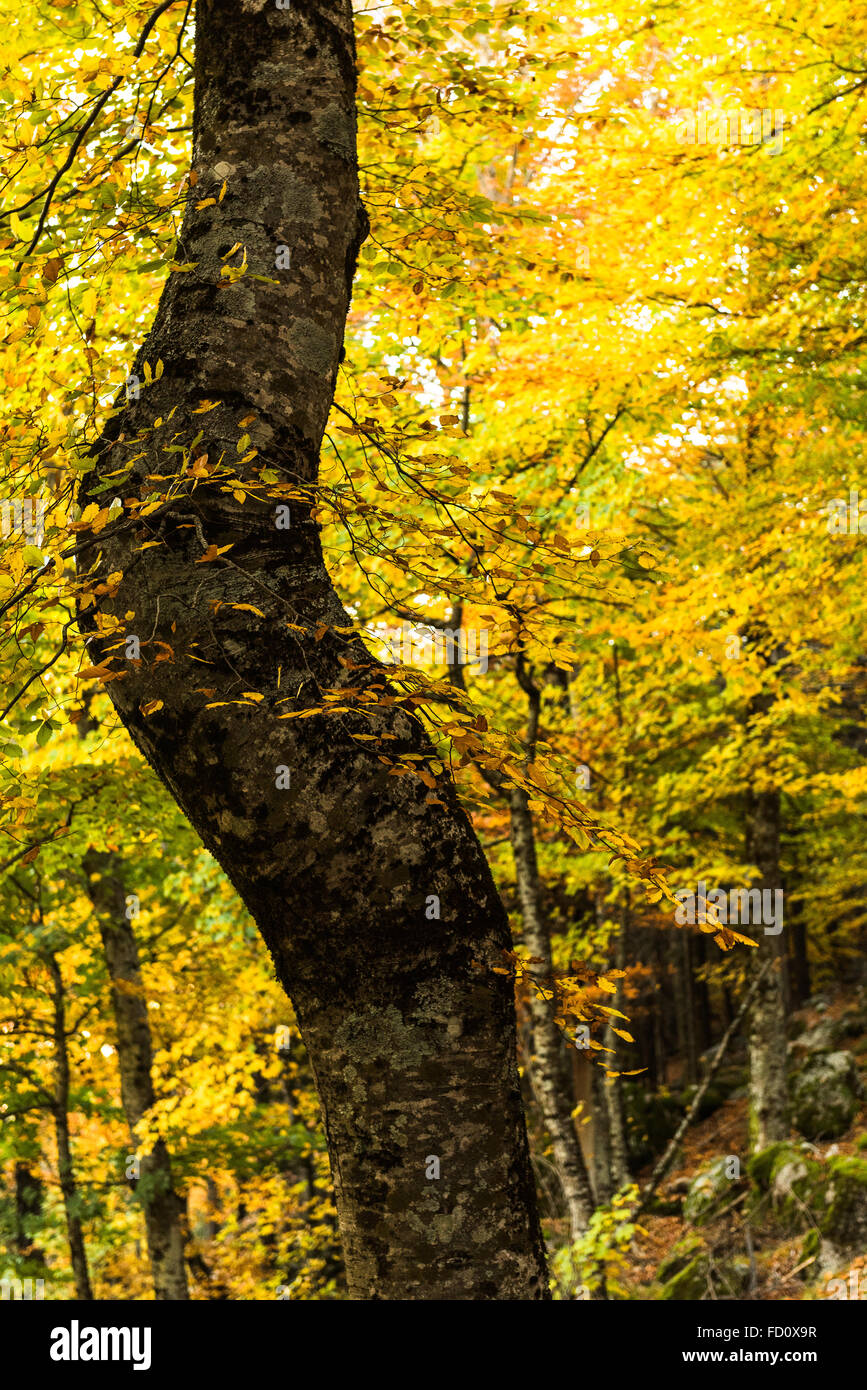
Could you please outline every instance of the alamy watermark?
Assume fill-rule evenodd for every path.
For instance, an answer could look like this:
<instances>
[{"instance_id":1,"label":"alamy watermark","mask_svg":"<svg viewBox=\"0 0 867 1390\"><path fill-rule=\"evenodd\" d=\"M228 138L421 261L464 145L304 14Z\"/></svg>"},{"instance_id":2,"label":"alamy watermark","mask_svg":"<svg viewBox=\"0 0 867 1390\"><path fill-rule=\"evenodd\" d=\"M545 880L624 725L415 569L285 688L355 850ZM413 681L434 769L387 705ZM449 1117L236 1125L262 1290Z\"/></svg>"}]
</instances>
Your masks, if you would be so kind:
<instances>
[{"instance_id":1,"label":"alamy watermark","mask_svg":"<svg viewBox=\"0 0 867 1390\"><path fill-rule=\"evenodd\" d=\"M146 1370L151 1366L152 1328L136 1326L108 1327L80 1326L78 1319L72 1319L69 1326L57 1326L51 1330L50 1358L54 1361L118 1361L131 1362L133 1371Z\"/></svg>"},{"instance_id":2,"label":"alamy watermark","mask_svg":"<svg viewBox=\"0 0 867 1390\"><path fill-rule=\"evenodd\" d=\"M36 545L41 545L44 535L45 500L41 498L26 497L0 500L0 530L4 539L14 535L22 535L30 542Z\"/></svg>"},{"instance_id":3,"label":"alamy watermark","mask_svg":"<svg viewBox=\"0 0 867 1390\"><path fill-rule=\"evenodd\" d=\"M677 890L674 895L679 905L674 913L677 925L693 925L708 921L708 905L716 910L716 916L721 925L748 924L764 926L764 935L777 935L782 931L784 893L782 889L713 889L708 892L705 881L699 881L696 892L689 890Z\"/></svg>"},{"instance_id":4,"label":"alamy watermark","mask_svg":"<svg viewBox=\"0 0 867 1390\"><path fill-rule=\"evenodd\" d=\"M677 112L676 140L680 144L690 144L727 146L768 144L770 153L776 155L782 152L784 125L784 111L778 110L736 107L687 110L682 109Z\"/></svg>"},{"instance_id":5,"label":"alamy watermark","mask_svg":"<svg viewBox=\"0 0 867 1390\"><path fill-rule=\"evenodd\" d=\"M851 489L847 500L840 498L831 499L822 509L827 516L827 532L832 535L850 535L867 534L867 499L860 503L858 490Z\"/></svg>"},{"instance_id":6,"label":"alamy watermark","mask_svg":"<svg viewBox=\"0 0 867 1390\"><path fill-rule=\"evenodd\" d=\"M488 670L488 629L460 628L426 628L405 626L376 634L385 647L387 655L393 664L405 666L418 665L477 666L482 675Z\"/></svg>"},{"instance_id":7,"label":"alamy watermark","mask_svg":"<svg viewBox=\"0 0 867 1390\"><path fill-rule=\"evenodd\" d=\"M8 1270L0 1279L0 1300L4 1301L9 1300L37 1301L44 1300L44 1279L20 1278L13 1275Z\"/></svg>"},{"instance_id":8,"label":"alamy watermark","mask_svg":"<svg viewBox=\"0 0 867 1390\"><path fill-rule=\"evenodd\" d=\"M853 1266L848 1273L848 1283L845 1276L831 1279L827 1282L825 1290L826 1298L834 1300L855 1300L860 1301L867 1300L867 1273L862 1278L862 1272Z\"/></svg>"}]
</instances>

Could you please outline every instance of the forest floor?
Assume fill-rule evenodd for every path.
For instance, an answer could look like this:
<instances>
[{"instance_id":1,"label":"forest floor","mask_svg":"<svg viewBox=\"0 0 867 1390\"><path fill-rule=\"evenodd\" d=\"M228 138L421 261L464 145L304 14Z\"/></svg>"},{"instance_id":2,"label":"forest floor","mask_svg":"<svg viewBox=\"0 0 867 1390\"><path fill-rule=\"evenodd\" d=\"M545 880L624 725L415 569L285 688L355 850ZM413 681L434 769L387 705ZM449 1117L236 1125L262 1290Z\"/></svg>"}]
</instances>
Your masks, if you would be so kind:
<instances>
[{"instance_id":1,"label":"forest floor","mask_svg":"<svg viewBox=\"0 0 867 1390\"><path fill-rule=\"evenodd\" d=\"M802 1258L804 1231L784 1239L769 1212L766 1220L748 1211L749 1191L744 1187L718 1218L702 1224L701 1233L719 1264L736 1255L750 1260L750 1288L741 1301L801 1300L808 1296L823 1296L821 1284L808 1284L816 1257ZM659 1197L668 1202L681 1200L698 1173L723 1156L741 1156L749 1154L747 1097L738 1093L686 1132L677 1161L659 1190ZM660 1263L693 1228L681 1215L662 1215L651 1212L643 1215L621 1278L636 1298L653 1285ZM867 1107L864 1103L847 1133L835 1141L811 1146L816 1158L859 1156L857 1142L867 1127ZM823 1013L807 1008L800 1015L811 1029L824 1020L838 1018L851 1007L851 996L842 990ZM867 1031L836 1045L854 1053L867 1091ZM848 1268L861 1268L867 1275L867 1250L862 1257L849 1262ZM640 1186L648 1181L652 1162L637 1176ZM709 1279L708 1298L719 1297Z\"/></svg>"}]
</instances>

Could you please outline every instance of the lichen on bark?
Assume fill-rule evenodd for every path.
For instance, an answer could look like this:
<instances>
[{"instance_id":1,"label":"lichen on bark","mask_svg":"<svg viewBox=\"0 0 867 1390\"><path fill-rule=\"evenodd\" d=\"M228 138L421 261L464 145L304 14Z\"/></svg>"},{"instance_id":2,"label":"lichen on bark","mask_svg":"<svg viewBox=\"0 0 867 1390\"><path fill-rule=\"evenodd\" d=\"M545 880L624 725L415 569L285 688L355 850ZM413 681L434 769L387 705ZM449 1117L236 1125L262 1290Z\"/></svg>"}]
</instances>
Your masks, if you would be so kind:
<instances>
[{"instance_id":1,"label":"lichen on bark","mask_svg":"<svg viewBox=\"0 0 867 1390\"><path fill-rule=\"evenodd\" d=\"M99 551L95 578L123 574L98 601L102 614L119 617L141 638L141 659L107 687L128 731L229 876L254 917L292 1001L312 1060L327 1136L351 1296L364 1299L539 1299L549 1294L516 1068L513 981L496 971L510 942L508 922L478 843L449 778L440 775L435 796L416 777L391 777L359 732L388 735L391 755L433 753L420 722L399 707L380 708L374 715L280 720L277 715L314 707L327 689L385 683L384 673L355 636L328 577L310 505L293 503L291 527L276 528L273 503L223 492L204 477L146 517L128 506L122 522L84 540L82 567ZM180 233L177 260L196 269L171 276L132 371L145 382L144 364L163 363L162 374L108 424L81 492L84 503L104 476L130 464L121 495L142 501L153 489L152 475L181 474L186 455L165 450L201 436L192 458L238 458L238 437L246 430L257 457L236 466L241 481L254 481L266 463L295 485L312 484L338 369L355 261L368 224L359 197L355 147L355 61L351 9L346 0L298 3L286 10L229 0L200 0L198 7L193 168L197 178ZM245 248L249 273L232 285L220 273L235 243ZM110 656L90 613L82 615L95 662ZM428 920L423 903L430 892L441 898L441 919ZM277 246L291 247L290 268L275 269ZM429 1154L440 1157L440 1178L424 1176ZM206 564L201 557L211 547L232 548ZM277 786L276 768L289 768L289 786Z\"/></svg>"}]
</instances>

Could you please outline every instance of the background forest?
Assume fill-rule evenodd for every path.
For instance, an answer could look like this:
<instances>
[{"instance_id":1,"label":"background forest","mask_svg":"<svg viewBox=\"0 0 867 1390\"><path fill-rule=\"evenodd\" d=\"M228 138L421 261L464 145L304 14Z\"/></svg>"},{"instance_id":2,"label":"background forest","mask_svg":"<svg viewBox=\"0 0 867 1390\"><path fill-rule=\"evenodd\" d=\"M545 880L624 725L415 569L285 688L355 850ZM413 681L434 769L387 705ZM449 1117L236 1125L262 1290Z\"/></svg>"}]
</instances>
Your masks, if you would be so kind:
<instances>
[{"instance_id":1,"label":"background forest","mask_svg":"<svg viewBox=\"0 0 867 1390\"><path fill-rule=\"evenodd\" d=\"M479 3L415 0L411 6L357 4L359 177L372 231L362 247L315 505L330 574L355 625L431 730L441 762L433 770L381 756L394 777L454 775L512 922L522 1086L555 1297L563 1299L812 1299L867 1296L867 967L865 546L867 283L867 13L832 3ZM116 665L90 663L76 620L100 595L74 556L77 535L106 529L124 512L122 478L82 512L75 491L110 412L160 379L162 363L128 375L168 277L196 274L176 253L180 215L197 193L191 176L193 3L57 0L49 7L3 5L0 278L3 289L0 601L0 1279L43 1280L45 1299L200 1299L347 1299L325 1139L310 1062L265 946L233 887L123 730L108 693L139 651L116 629ZM783 915L751 922L728 911L738 890L763 890ZM198 457L192 468L245 501L231 461ZM228 293L254 271L229 236L222 274ZM335 695L319 716L339 720L344 707ZM253 457L241 422L237 459Z\"/></svg>"}]
</instances>

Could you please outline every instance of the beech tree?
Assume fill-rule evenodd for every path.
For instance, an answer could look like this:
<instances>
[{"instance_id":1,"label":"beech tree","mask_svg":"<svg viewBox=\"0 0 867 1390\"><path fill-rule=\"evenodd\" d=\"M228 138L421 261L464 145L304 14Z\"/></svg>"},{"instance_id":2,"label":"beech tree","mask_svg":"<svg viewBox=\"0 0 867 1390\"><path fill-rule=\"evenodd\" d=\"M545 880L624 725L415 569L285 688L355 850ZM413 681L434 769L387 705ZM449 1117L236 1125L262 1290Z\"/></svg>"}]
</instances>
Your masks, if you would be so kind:
<instances>
[{"instance_id":1,"label":"beech tree","mask_svg":"<svg viewBox=\"0 0 867 1390\"><path fill-rule=\"evenodd\" d=\"M353 18L347 0L304 1L288 10L260 0L199 0L197 19L193 169L176 260L188 270L170 277L132 371L133 389L105 430L80 491L83 507L108 483L125 508L104 530L80 532L79 567L99 594L98 611L83 615L92 662L128 672L108 687L125 727L232 881L257 922L297 1015L314 1067L327 1135L351 1296L361 1299L539 1299L547 1297L545 1267L518 1083L512 977L502 966L510 929L483 855L448 775L391 776L381 751L426 762L433 751L411 705L388 694L384 671L354 634L325 569L310 489L333 396L356 258L368 226L357 183ZM340 720L314 712L326 691L347 698ZM360 692L376 696L371 714L358 709ZM232 460L231 487L220 464Z\"/></svg>"}]
</instances>

